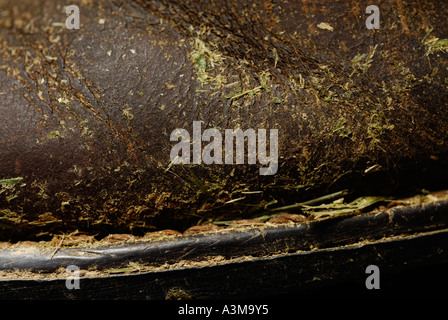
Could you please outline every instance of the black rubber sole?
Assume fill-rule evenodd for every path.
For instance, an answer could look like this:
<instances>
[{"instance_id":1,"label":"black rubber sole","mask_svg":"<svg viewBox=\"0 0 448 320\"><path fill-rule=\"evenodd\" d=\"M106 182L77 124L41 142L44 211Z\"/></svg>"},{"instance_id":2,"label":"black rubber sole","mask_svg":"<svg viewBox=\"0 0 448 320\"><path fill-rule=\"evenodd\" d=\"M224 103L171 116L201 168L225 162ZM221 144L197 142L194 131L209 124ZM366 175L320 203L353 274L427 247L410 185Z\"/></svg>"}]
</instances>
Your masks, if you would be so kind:
<instances>
[{"instance_id":1,"label":"black rubber sole","mask_svg":"<svg viewBox=\"0 0 448 320\"><path fill-rule=\"evenodd\" d=\"M353 286L366 293L376 291L367 289L364 282L367 277L366 266L377 265L382 276L389 277L389 291L400 290L391 284L400 274L417 270L409 280L410 287L423 277L420 270L440 269L448 260L448 200L421 206L391 209L389 213L371 213L340 219L319 220L293 226L184 237L172 240L85 249L61 249L56 252L35 250L25 251L18 249L0 251L0 269L5 271L20 270L31 270L50 273L61 267L75 265L82 270L93 269L102 270L127 266L131 261L144 264L173 263L182 260L203 260L213 256L222 256L226 258L222 262L198 267L185 267L168 270L115 275L106 275L92 278L80 277L80 290L66 288L66 279L42 280L30 280L10 279L0 281L0 298L5 299L164 299L171 298L214 299L267 297L287 295L300 295L313 290L333 292L334 286L341 286L339 290ZM231 258L251 256L247 261L232 261ZM383 282L378 294L385 293L388 283ZM443 288L443 278L433 286ZM411 295L411 291L403 289L402 295Z\"/></svg>"}]
</instances>

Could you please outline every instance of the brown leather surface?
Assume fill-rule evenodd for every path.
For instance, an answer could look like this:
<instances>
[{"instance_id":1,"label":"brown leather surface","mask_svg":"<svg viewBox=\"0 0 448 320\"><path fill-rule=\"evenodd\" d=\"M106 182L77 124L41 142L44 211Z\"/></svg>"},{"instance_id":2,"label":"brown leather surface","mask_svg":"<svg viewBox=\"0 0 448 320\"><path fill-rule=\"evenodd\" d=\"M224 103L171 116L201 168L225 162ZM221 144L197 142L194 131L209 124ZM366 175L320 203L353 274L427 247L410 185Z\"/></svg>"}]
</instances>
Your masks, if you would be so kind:
<instances>
[{"instance_id":1,"label":"brown leather surface","mask_svg":"<svg viewBox=\"0 0 448 320\"><path fill-rule=\"evenodd\" d=\"M367 1L349 1L223 1L72 1L81 9L80 30L68 30L60 24L67 18L64 1L2 1L0 7L0 179L24 177L20 184L0 195L0 210L4 218L2 239L78 229L88 232L129 232L154 228L184 228L202 219L226 216L246 218L275 202L279 205L297 202L313 195L349 187L361 192L380 193L405 186L404 181L431 181L447 177L447 50L429 53L428 39L448 37L446 1L388 1L381 4L381 26L379 30L367 30L365 25ZM200 165L170 166L170 133L176 128L184 128L191 132L193 121L203 121L202 128L235 129L279 129L279 168L276 175L261 177L255 165ZM264 80L268 88L233 100L225 96L259 87ZM263 190L262 194L228 205L224 202L242 197L241 191ZM332 25L333 31L316 27L322 22ZM207 66L203 70L195 57L199 54ZM357 63L351 60L363 54L364 58Z\"/></svg>"}]
</instances>

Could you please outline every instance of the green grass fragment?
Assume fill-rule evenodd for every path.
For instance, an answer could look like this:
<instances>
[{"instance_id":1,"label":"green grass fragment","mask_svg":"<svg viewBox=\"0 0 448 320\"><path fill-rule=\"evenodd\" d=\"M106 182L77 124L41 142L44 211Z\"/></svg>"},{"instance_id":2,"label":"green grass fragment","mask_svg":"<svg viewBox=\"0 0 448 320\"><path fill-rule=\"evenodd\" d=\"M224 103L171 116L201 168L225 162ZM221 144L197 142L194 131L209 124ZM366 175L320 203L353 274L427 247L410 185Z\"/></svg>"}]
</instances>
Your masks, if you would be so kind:
<instances>
[{"instance_id":1,"label":"green grass fragment","mask_svg":"<svg viewBox=\"0 0 448 320\"><path fill-rule=\"evenodd\" d=\"M441 39L434 37L430 39L429 39L423 43L428 47L426 54L425 55L425 56L429 56L429 55L437 52L441 52L446 51L448 54L448 39Z\"/></svg>"},{"instance_id":2,"label":"green grass fragment","mask_svg":"<svg viewBox=\"0 0 448 320\"><path fill-rule=\"evenodd\" d=\"M0 185L5 186L10 186L12 187L16 185L22 181L23 179L23 177L16 177L18 178L2 179L0 181Z\"/></svg>"}]
</instances>

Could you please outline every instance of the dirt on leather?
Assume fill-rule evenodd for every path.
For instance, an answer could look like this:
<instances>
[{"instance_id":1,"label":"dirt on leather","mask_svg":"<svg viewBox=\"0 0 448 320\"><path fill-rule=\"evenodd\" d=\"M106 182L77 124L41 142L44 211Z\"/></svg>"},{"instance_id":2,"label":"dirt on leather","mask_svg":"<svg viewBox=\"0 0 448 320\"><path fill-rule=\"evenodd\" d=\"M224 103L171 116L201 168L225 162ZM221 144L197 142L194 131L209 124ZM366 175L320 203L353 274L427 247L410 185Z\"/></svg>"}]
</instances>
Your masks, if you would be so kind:
<instances>
[{"instance_id":1,"label":"dirt on leather","mask_svg":"<svg viewBox=\"0 0 448 320\"><path fill-rule=\"evenodd\" d=\"M193 225L206 221L253 218L271 208L284 206L347 188L358 194L384 194L443 186L448 176L448 114L446 110L448 98L447 1L382 1L380 30L368 30L365 25L367 1L190 1L180 0L154 1L140 0L70 1L80 8L80 30L66 29L65 1L0 0L0 181L0 240L50 239L56 234L79 231L91 235L130 233L137 235L160 229L184 230ZM193 121L202 121L202 129L279 129L279 171L273 176L259 176L258 165L170 165L171 131L181 127L191 133Z\"/></svg>"}]
</instances>

